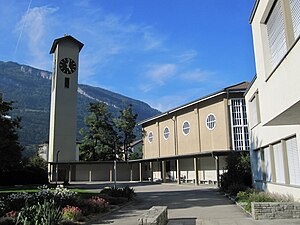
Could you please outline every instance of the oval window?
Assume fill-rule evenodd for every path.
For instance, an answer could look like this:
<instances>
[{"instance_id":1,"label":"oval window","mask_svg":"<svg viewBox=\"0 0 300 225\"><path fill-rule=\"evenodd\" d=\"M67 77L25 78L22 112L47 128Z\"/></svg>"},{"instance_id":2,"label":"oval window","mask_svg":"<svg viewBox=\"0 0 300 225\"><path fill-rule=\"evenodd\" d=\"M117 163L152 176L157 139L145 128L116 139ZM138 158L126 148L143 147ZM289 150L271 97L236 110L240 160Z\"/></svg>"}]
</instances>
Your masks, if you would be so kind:
<instances>
[{"instance_id":1,"label":"oval window","mask_svg":"<svg viewBox=\"0 0 300 225\"><path fill-rule=\"evenodd\" d=\"M148 135L148 139L149 143L152 143L153 141L154 136L152 131L150 131Z\"/></svg>"},{"instance_id":2,"label":"oval window","mask_svg":"<svg viewBox=\"0 0 300 225\"><path fill-rule=\"evenodd\" d=\"M165 127L163 133L165 141L166 140L169 138L170 132L168 127Z\"/></svg>"},{"instance_id":3,"label":"oval window","mask_svg":"<svg viewBox=\"0 0 300 225\"><path fill-rule=\"evenodd\" d=\"M207 116L206 121L206 126L209 130L213 130L215 128L216 124L216 118L214 114L211 113Z\"/></svg>"},{"instance_id":4,"label":"oval window","mask_svg":"<svg viewBox=\"0 0 300 225\"><path fill-rule=\"evenodd\" d=\"M190 132L190 123L187 121L185 121L182 126L182 131L184 135L188 135Z\"/></svg>"}]
</instances>

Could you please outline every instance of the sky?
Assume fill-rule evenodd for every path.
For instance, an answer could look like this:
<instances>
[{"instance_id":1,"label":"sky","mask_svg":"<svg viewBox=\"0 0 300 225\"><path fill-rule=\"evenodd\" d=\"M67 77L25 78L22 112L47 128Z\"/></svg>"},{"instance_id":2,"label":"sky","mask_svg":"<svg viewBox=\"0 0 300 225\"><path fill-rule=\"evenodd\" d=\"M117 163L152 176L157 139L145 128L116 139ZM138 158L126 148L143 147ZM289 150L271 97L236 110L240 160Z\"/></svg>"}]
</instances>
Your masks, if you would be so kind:
<instances>
[{"instance_id":1,"label":"sky","mask_svg":"<svg viewBox=\"0 0 300 225\"><path fill-rule=\"evenodd\" d=\"M82 42L84 46L80 53L79 66L79 83L101 87L126 96L143 101L162 112L189 102L229 86L245 81L251 81L255 73L255 67L251 28L249 20L255 0L231 0L227 1L219 0L0 0L0 61L12 61L45 70L52 71L52 63L53 57L49 52L54 39L59 38L67 33Z\"/></svg>"}]
</instances>

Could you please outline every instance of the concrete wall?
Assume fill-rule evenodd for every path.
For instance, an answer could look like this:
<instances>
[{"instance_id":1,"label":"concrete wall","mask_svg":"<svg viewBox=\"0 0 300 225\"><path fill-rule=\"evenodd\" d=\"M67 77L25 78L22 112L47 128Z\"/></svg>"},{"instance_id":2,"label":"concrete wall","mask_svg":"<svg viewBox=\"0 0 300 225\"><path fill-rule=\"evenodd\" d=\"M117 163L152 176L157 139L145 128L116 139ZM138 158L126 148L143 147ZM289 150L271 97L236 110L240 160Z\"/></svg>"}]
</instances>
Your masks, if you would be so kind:
<instances>
[{"instance_id":1,"label":"concrete wall","mask_svg":"<svg viewBox=\"0 0 300 225\"><path fill-rule=\"evenodd\" d=\"M223 99L225 100L214 103L209 104L199 109L200 134L201 142L201 147L202 151L217 150L215 149L222 150L226 150L230 149L230 131L227 129L230 125L230 121L228 117L228 109L227 100ZM206 118L210 113L214 114L216 118L216 127L212 130L208 130L206 126Z\"/></svg>"},{"instance_id":2,"label":"concrete wall","mask_svg":"<svg viewBox=\"0 0 300 225\"><path fill-rule=\"evenodd\" d=\"M176 116L177 122L177 131L178 151L178 155L183 155L192 153L196 153L201 151L200 147L199 132L198 114L198 110L196 106L192 107L191 107L181 110L177 117ZM190 133L186 136L183 132L183 123L187 120L190 124Z\"/></svg>"},{"instance_id":3,"label":"concrete wall","mask_svg":"<svg viewBox=\"0 0 300 225\"><path fill-rule=\"evenodd\" d=\"M297 186L286 185L278 184L267 182L266 185L266 191L272 193L279 193L284 195L288 195L293 197L295 201L296 201L300 202L300 188Z\"/></svg>"},{"instance_id":4,"label":"concrete wall","mask_svg":"<svg viewBox=\"0 0 300 225\"><path fill-rule=\"evenodd\" d=\"M159 128L160 140L159 145L160 143L159 149L161 150L160 155L162 157L164 157L177 154L176 153L175 146L175 134L176 132L174 124L175 124L175 118L168 118L167 116L166 120L161 121L159 124ZM167 127L169 129L170 133L169 132L169 137L166 139L164 136L164 129Z\"/></svg>"},{"instance_id":5,"label":"concrete wall","mask_svg":"<svg viewBox=\"0 0 300 225\"><path fill-rule=\"evenodd\" d=\"M152 123L145 129L144 130L146 135L143 138L144 147L143 148L143 158L156 158L160 157L160 147L159 149L160 142L159 137L160 139L158 123ZM150 144L149 139L149 133L152 132L153 134L153 140Z\"/></svg>"},{"instance_id":6,"label":"concrete wall","mask_svg":"<svg viewBox=\"0 0 300 225\"><path fill-rule=\"evenodd\" d=\"M68 181L85 181L89 182L98 181L114 181L114 171L113 166L114 166L113 162L109 163L105 162L105 163L98 162L100 163L70 164L71 165L65 164L60 164L59 167L58 174L59 172L58 181L70 180ZM128 181L132 180L138 181L140 177L139 174L139 164L135 163L136 164L117 163L117 181ZM55 173L54 175L51 181L55 181ZM53 167L53 171L55 171L55 167ZM71 176L71 180L70 177L68 177Z\"/></svg>"}]
</instances>

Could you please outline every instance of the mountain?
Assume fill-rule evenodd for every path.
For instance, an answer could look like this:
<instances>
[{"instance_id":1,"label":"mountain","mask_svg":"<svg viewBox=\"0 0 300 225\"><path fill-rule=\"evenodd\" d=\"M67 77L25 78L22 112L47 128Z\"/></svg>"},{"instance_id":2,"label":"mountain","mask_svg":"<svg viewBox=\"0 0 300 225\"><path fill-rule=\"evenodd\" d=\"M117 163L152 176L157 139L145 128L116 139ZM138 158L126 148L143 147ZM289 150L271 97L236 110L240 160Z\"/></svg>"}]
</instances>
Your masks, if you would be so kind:
<instances>
[{"instance_id":1,"label":"mountain","mask_svg":"<svg viewBox=\"0 0 300 225\"><path fill-rule=\"evenodd\" d=\"M22 117L20 136L20 142L24 145L31 145L43 143L48 140L50 112L50 106L51 76L51 72L34 68L26 65L21 65L14 62L6 62L0 61L0 93L3 93L3 99L6 101L14 101L14 109L11 116L18 116ZM142 120L160 113L158 110L152 108L147 104L141 101L137 100L100 88L82 84L79 83L77 97L77 126L78 130L84 126L84 119L89 113L87 109L90 102L95 102L97 101L106 103L111 113L115 116L125 105L132 104L134 112L138 114L138 121Z\"/></svg>"}]
</instances>

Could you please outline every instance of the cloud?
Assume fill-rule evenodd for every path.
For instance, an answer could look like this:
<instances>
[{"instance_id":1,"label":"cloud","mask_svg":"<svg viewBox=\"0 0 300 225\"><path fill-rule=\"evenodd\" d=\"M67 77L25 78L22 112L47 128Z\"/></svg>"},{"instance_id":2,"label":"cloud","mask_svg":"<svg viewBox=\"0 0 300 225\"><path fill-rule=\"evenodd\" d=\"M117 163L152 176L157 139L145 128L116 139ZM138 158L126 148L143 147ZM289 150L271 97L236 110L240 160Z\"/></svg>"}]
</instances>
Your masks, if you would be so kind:
<instances>
[{"instance_id":1,"label":"cloud","mask_svg":"<svg viewBox=\"0 0 300 225\"><path fill-rule=\"evenodd\" d=\"M147 92L157 87L159 87L165 85L165 82L176 74L177 70L177 68L175 64L158 64L160 65L155 65L147 66L148 70L144 73L146 75L142 75L148 79L143 79L143 83L139 85L139 89L143 91L143 92Z\"/></svg>"},{"instance_id":2,"label":"cloud","mask_svg":"<svg viewBox=\"0 0 300 225\"><path fill-rule=\"evenodd\" d=\"M147 101L151 106L152 107L157 109L162 112L164 112L177 107L188 103L197 99L201 97L205 94L205 88L192 88L182 91L182 92L171 95L167 95L156 98L153 97Z\"/></svg>"},{"instance_id":3,"label":"cloud","mask_svg":"<svg viewBox=\"0 0 300 225\"><path fill-rule=\"evenodd\" d=\"M145 43L145 48L144 48L146 51L150 50L157 49L161 48L163 44L165 38L159 37L155 34L152 27L148 26L141 29L142 31L143 36Z\"/></svg>"},{"instance_id":4,"label":"cloud","mask_svg":"<svg viewBox=\"0 0 300 225\"><path fill-rule=\"evenodd\" d=\"M131 13L124 14L120 15L106 12L99 7L96 7L85 3L81 10L80 14L74 18L70 24L71 24L74 35L78 34L86 45L84 52L82 54L82 63L87 65L82 65L83 68L87 68L82 75L89 79L102 69L112 67L121 62L129 61L137 63L135 59L136 55L144 55L156 49L161 49L161 45L163 44L163 39L159 33L155 31L153 27L142 24L135 23L131 21Z\"/></svg>"},{"instance_id":5,"label":"cloud","mask_svg":"<svg viewBox=\"0 0 300 225\"><path fill-rule=\"evenodd\" d=\"M183 79L187 81L198 82L204 82L212 78L216 73L214 72L203 70L202 70L198 68L199 69L197 69L183 73L179 76Z\"/></svg>"},{"instance_id":6,"label":"cloud","mask_svg":"<svg viewBox=\"0 0 300 225\"><path fill-rule=\"evenodd\" d=\"M19 36L22 42L22 38L27 45L29 51L33 59L34 59L32 63L36 66L42 68L47 64L49 64L49 59L45 57L45 49L50 47L45 45L45 40L47 36L47 29L49 29L49 25L50 19L52 14L58 10L58 8L53 8L44 6L42 7L36 7L28 10L18 23L16 27L16 32L20 32L23 36ZM18 51L18 49L15 50Z\"/></svg>"},{"instance_id":7,"label":"cloud","mask_svg":"<svg viewBox=\"0 0 300 225\"><path fill-rule=\"evenodd\" d=\"M160 65L152 65L150 70L146 73L146 76L150 78L155 82L160 85L163 85L165 82L165 80L175 75L176 71L176 65L174 64L162 64Z\"/></svg>"},{"instance_id":8,"label":"cloud","mask_svg":"<svg viewBox=\"0 0 300 225\"><path fill-rule=\"evenodd\" d=\"M199 53L195 50L190 50L186 51L176 56L176 57L179 61L181 63L185 63L190 61L194 59L198 54Z\"/></svg>"}]
</instances>

